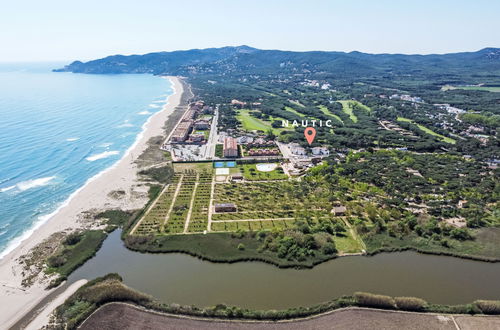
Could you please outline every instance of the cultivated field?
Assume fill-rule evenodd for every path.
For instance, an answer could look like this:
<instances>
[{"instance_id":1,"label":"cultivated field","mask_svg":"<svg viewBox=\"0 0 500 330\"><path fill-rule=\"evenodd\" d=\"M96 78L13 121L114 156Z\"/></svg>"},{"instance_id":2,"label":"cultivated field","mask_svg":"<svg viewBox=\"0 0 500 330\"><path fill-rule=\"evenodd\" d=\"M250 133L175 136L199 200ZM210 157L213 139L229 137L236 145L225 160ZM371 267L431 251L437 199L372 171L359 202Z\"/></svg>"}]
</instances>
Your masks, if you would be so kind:
<instances>
[{"instance_id":1,"label":"cultivated field","mask_svg":"<svg viewBox=\"0 0 500 330\"><path fill-rule=\"evenodd\" d=\"M346 218L335 216L331 213L332 205L328 200L302 190L296 181L287 180L287 176L277 170L270 172L258 172L255 168L255 164L240 164L230 170L242 173L245 180L241 182L217 182L211 163L183 163L174 165L175 174L170 184L165 187L158 197L146 211L143 217L132 231L133 235L170 235L213 232L262 231L297 229L297 218L306 219L310 226L322 222L350 226ZM339 251L343 253L360 252L364 247L362 242L353 230L347 230L344 234L336 236L334 239ZM238 208L233 212L215 212L214 204L232 203ZM253 169L256 174L252 175L249 169Z\"/></svg>"}]
</instances>

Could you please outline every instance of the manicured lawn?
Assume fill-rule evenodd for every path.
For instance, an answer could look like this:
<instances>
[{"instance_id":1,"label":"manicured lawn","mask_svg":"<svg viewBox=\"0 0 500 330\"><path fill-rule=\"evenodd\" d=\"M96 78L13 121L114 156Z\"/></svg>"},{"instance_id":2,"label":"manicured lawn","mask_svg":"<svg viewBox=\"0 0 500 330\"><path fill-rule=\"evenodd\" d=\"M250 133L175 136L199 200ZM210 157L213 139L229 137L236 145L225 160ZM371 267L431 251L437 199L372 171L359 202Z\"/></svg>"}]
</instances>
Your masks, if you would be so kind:
<instances>
[{"instance_id":1,"label":"manicured lawn","mask_svg":"<svg viewBox=\"0 0 500 330\"><path fill-rule=\"evenodd\" d=\"M466 90L476 90L481 91L496 92L500 92L500 87L495 87L475 86L456 86L446 85L442 87L443 92L444 91L457 89Z\"/></svg>"},{"instance_id":2,"label":"manicured lawn","mask_svg":"<svg viewBox=\"0 0 500 330\"><path fill-rule=\"evenodd\" d=\"M347 114L355 124L358 120L357 116L354 113L354 106L356 106L368 112L372 112L370 108L357 101L351 100L340 100L342 101L337 101L342 104L342 108L343 112Z\"/></svg>"},{"instance_id":3,"label":"manicured lawn","mask_svg":"<svg viewBox=\"0 0 500 330\"><path fill-rule=\"evenodd\" d=\"M398 117L396 121L409 122L415 125L421 130L426 133L437 137L442 141L447 143L454 144L457 142L453 139L442 135L435 132L424 126L420 124L415 123L413 120L406 118L402 117Z\"/></svg>"},{"instance_id":4,"label":"manicured lawn","mask_svg":"<svg viewBox=\"0 0 500 330\"><path fill-rule=\"evenodd\" d=\"M281 180L288 179L288 176L281 170L280 172L280 167L270 172L261 172L256 169L256 164L243 164L238 166L239 172L243 175L246 180Z\"/></svg>"},{"instance_id":5,"label":"manicured lawn","mask_svg":"<svg viewBox=\"0 0 500 330\"><path fill-rule=\"evenodd\" d=\"M300 117L305 117L306 115L301 113L290 107L286 106L285 105L285 110L294 114L295 115L299 116Z\"/></svg>"},{"instance_id":6,"label":"manicured lawn","mask_svg":"<svg viewBox=\"0 0 500 330\"><path fill-rule=\"evenodd\" d=\"M317 107L325 114L329 116L333 117L341 123L344 124L343 120L337 115L329 111L327 107L323 105L321 105Z\"/></svg>"},{"instance_id":7,"label":"manicured lawn","mask_svg":"<svg viewBox=\"0 0 500 330\"><path fill-rule=\"evenodd\" d=\"M272 128L272 122L257 118L251 115L250 110L245 109L239 110L236 117L242 125L243 129L248 131L259 130L265 132L271 129L275 135L279 135L283 130L290 130L287 128ZM279 118L271 118L274 120L282 120Z\"/></svg>"},{"instance_id":8,"label":"manicured lawn","mask_svg":"<svg viewBox=\"0 0 500 330\"><path fill-rule=\"evenodd\" d=\"M208 140L210 132L209 130L197 130L193 132L196 134L203 134L206 140Z\"/></svg>"}]
</instances>

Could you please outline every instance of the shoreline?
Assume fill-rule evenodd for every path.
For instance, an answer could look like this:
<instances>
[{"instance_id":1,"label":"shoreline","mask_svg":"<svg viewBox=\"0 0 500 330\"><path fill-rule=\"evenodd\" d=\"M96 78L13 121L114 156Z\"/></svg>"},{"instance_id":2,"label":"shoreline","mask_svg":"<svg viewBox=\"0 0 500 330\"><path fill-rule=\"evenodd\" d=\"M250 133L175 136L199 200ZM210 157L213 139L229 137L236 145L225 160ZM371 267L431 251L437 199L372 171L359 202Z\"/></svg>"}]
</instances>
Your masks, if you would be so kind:
<instances>
[{"instance_id":1,"label":"shoreline","mask_svg":"<svg viewBox=\"0 0 500 330\"><path fill-rule=\"evenodd\" d=\"M130 147L126 149L121 158L109 167L102 170L85 181L83 185L70 194L55 210L47 214L40 216L39 220L37 221L20 236L15 238L7 244L6 248L0 253L0 267L2 264L2 260L8 256L13 251L23 244L23 242L31 237L36 231L38 229L48 222L60 212L63 208L67 207L76 196L91 183L115 168L122 160L130 155L130 154L137 146L143 137L143 135L154 116L168 109L170 98L176 94L176 85L170 78L172 77L161 77L164 78L169 79L172 84L173 93L166 97L166 101L161 110L151 115L141 127L141 129L133 143Z\"/></svg>"},{"instance_id":2,"label":"shoreline","mask_svg":"<svg viewBox=\"0 0 500 330\"><path fill-rule=\"evenodd\" d=\"M23 278L23 267L17 259L27 254L36 246L57 232L79 229L88 229L96 226L92 222L85 218L85 213L97 210L116 209L130 210L141 208L148 202L147 187L138 177L139 167L135 162L147 148L149 139L156 136L164 136L164 124L180 103L183 92L183 86L178 77L169 76L164 78L169 79L172 85L173 93L169 95L161 110L151 115L143 125L133 144L125 151L122 158L112 165L87 180L84 185L71 194L58 208L28 230L15 242L16 246L5 249L0 258L0 288L1 302L4 307L0 317L0 323L8 327L14 323L55 289L45 290L46 284L39 279L31 286L26 288L22 287L21 282ZM111 198L108 194L121 189L126 192L125 197L119 199Z\"/></svg>"}]
</instances>

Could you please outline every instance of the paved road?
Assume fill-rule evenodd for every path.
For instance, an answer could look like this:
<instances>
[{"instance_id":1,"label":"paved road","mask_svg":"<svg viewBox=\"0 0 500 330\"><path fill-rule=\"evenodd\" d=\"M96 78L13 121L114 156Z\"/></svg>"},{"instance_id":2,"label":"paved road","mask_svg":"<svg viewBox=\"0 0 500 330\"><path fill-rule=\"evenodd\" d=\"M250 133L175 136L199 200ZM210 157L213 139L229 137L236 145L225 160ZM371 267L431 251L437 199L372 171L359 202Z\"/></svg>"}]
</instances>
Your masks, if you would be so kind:
<instances>
[{"instance_id":1,"label":"paved road","mask_svg":"<svg viewBox=\"0 0 500 330\"><path fill-rule=\"evenodd\" d=\"M209 138L207 142L202 148L202 153L204 154L204 158L207 159L213 159L215 155L215 147L217 143L218 139L217 127L219 112L218 114L218 110L216 110L214 115L213 120L211 125Z\"/></svg>"}]
</instances>

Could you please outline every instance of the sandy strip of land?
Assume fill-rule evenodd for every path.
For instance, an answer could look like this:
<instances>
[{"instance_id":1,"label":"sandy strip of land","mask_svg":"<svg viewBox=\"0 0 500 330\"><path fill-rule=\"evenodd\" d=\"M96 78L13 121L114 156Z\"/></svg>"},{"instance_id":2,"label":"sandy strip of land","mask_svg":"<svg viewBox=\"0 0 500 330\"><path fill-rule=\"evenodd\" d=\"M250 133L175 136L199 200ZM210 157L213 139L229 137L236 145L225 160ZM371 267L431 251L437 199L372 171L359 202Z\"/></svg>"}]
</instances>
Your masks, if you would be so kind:
<instances>
[{"instance_id":1,"label":"sandy strip of land","mask_svg":"<svg viewBox=\"0 0 500 330\"><path fill-rule=\"evenodd\" d=\"M183 86L177 77L168 77L173 84L174 91L161 111L150 117L137 141L125 155L111 168L90 180L63 208L49 220L35 231L29 238L25 240L14 250L0 260L0 305L3 309L0 313L0 323L3 327L8 328L28 312L53 290L45 290L47 283L37 282L28 288L23 288L21 282L23 278L22 269L18 259L27 253L54 233L92 226L92 224L84 221L86 212L90 210L101 210L118 208L125 210L137 209L143 207L147 201L147 187L140 180L137 175L138 170L135 160L147 148L149 139L156 136L164 135L163 126L175 108L180 103L183 90ZM126 191L126 195L119 199L109 196L110 193L118 190Z\"/></svg>"},{"instance_id":2,"label":"sandy strip of land","mask_svg":"<svg viewBox=\"0 0 500 330\"><path fill-rule=\"evenodd\" d=\"M85 330L100 328L110 330L141 329L145 330L168 329L182 329L186 330L209 329L253 330L260 329L287 330L318 329L329 329L356 330L373 329L396 330L404 329L411 330L423 329L432 330L470 330L481 329L488 330L498 329L500 322L500 316L480 316L454 315L427 313L418 313L380 310L365 308L352 307L336 310L308 318L275 322L269 321L236 321L209 319L185 316L179 316L148 311L130 304L118 303L110 303L102 307L95 312L81 325L80 329Z\"/></svg>"},{"instance_id":3,"label":"sandy strip of land","mask_svg":"<svg viewBox=\"0 0 500 330\"><path fill-rule=\"evenodd\" d=\"M82 286L89 281L83 279L75 282L68 287L64 292L59 295L49 303L37 317L31 322L28 325L25 329L28 330L37 330L48 324L50 320L50 316L55 309L60 305L64 303L67 298L68 298L74 293Z\"/></svg>"}]
</instances>

